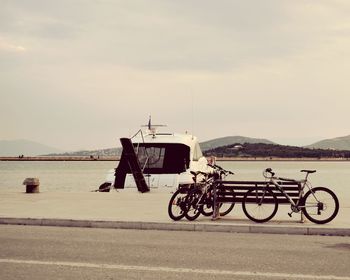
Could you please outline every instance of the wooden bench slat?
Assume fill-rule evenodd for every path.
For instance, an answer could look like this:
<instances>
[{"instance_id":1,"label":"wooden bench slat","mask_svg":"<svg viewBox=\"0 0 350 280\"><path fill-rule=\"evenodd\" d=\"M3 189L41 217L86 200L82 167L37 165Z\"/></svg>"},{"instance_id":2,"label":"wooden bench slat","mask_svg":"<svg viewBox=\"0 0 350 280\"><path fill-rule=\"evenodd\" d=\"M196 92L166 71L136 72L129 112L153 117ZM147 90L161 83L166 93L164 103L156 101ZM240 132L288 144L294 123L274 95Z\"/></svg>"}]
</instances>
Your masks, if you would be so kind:
<instances>
[{"instance_id":1,"label":"wooden bench slat","mask_svg":"<svg viewBox=\"0 0 350 280\"><path fill-rule=\"evenodd\" d=\"M216 201L219 203L242 203L244 199L242 198L244 197L238 197L233 200L229 198L220 198ZM276 200L279 202L277 203L282 204L288 204L290 203L288 199L286 198L281 198ZM247 202L252 203L256 203L256 200L253 198L249 198L248 197ZM267 199L263 201L265 202L271 203L275 200L267 198ZM296 204L297 200L297 199L293 199L293 200Z\"/></svg>"},{"instance_id":2,"label":"wooden bench slat","mask_svg":"<svg viewBox=\"0 0 350 280\"><path fill-rule=\"evenodd\" d=\"M234 190L245 190L247 191L251 189L257 189L261 190L265 188L265 186L258 186L260 187L252 186L232 186L226 187L228 186L222 187L220 186L216 189L229 191ZM286 191L297 191L300 189L296 186L292 187L293 186L287 186L289 187L284 187L282 188ZM268 187L272 190L277 190L275 186L270 186Z\"/></svg>"},{"instance_id":3,"label":"wooden bench slat","mask_svg":"<svg viewBox=\"0 0 350 280\"><path fill-rule=\"evenodd\" d=\"M242 203L245 195L248 190L258 190L262 195L262 191L266 188L267 181L216 181L219 183L216 185L217 193L217 203L231 203L233 202L238 203ZM299 196L301 185L297 182L282 181L284 182L280 182L285 192L296 202ZM288 199L274 186L270 185L268 188L273 192L277 199L278 203L289 203ZM268 203L272 203L273 199L268 198L272 196L268 193L265 194ZM247 202L254 202L255 200L254 195L247 198ZM233 190L234 194L231 194Z\"/></svg>"},{"instance_id":4,"label":"wooden bench slat","mask_svg":"<svg viewBox=\"0 0 350 280\"><path fill-rule=\"evenodd\" d=\"M244 197L246 193L247 192L235 192L234 194L230 193L230 194L219 192L217 194L218 199L220 197ZM287 194L291 197L299 197L299 192L287 192ZM286 197L280 192L272 192L274 193L276 197Z\"/></svg>"},{"instance_id":5,"label":"wooden bench slat","mask_svg":"<svg viewBox=\"0 0 350 280\"><path fill-rule=\"evenodd\" d=\"M265 185L269 182L265 181L228 181L219 180L215 181L220 185L220 184L229 186L230 185L241 185L239 184L246 185ZM278 181L277 180L278 184L285 185L296 185L300 184L298 182L288 181Z\"/></svg>"}]
</instances>

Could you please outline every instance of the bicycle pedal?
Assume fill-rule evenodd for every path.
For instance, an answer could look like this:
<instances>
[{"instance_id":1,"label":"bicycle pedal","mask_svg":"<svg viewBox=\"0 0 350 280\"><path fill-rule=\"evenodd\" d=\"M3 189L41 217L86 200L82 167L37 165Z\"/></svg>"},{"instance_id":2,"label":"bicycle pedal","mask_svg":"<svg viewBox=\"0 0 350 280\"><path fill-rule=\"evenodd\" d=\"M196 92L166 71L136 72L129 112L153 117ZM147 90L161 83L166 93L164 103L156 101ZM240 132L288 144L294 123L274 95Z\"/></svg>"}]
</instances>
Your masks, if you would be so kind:
<instances>
[{"instance_id":1,"label":"bicycle pedal","mask_svg":"<svg viewBox=\"0 0 350 280\"><path fill-rule=\"evenodd\" d=\"M288 212L289 217L292 217L292 214L293 212L289 213Z\"/></svg>"}]
</instances>

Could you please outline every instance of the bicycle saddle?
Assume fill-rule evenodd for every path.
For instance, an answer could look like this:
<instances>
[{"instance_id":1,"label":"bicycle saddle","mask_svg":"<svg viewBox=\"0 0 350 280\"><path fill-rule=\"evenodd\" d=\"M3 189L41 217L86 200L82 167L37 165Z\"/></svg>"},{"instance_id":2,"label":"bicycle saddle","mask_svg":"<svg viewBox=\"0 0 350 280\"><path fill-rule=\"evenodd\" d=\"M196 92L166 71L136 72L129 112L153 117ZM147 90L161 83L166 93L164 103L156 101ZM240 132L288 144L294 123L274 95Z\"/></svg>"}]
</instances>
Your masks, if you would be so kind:
<instances>
[{"instance_id":1,"label":"bicycle saddle","mask_svg":"<svg viewBox=\"0 0 350 280\"><path fill-rule=\"evenodd\" d=\"M315 170L301 170L301 172L314 173L317 171Z\"/></svg>"}]
</instances>

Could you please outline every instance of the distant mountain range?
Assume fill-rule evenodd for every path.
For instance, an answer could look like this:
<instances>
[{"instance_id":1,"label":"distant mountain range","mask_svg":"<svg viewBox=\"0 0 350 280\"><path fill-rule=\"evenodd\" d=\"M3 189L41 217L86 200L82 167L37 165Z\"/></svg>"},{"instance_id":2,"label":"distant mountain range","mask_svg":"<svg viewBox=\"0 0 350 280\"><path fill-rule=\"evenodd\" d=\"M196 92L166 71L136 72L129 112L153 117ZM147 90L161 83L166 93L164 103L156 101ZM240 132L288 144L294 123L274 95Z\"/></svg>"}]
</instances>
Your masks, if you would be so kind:
<instances>
[{"instance_id":1,"label":"distant mountain range","mask_svg":"<svg viewBox=\"0 0 350 280\"><path fill-rule=\"evenodd\" d=\"M201 149L204 151L217 148L218 147L225 146L233 144L240 144L249 143L253 144L257 143L270 144L275 144L275 143L269 140L265 139L254 138L239 136L228 136L226 137L218 138L200 143Z\"/></svg>"},{"instance_id":2,"label":"distant mountain range","mask_svg":"<svg viewBox=\"0 0 350 280\"><path fill-rule=\"evenodd\" d=\"M205 156L225 157L258 158L318 158L316 159L327 158L332 159L336 158L349 159L350 157L350 150L341 150L321 149L290 146L274 144L254 143L246 143L242 144L237 143L229 145L219 147L205 151L204 152Z\"/></svg>"},{"instance_id":3,"label":"distant mountain range","mask_svg":"<svg viewBox=\"0 0 350 280\"><path fill-rule=\"evenodd\" d=\"M200 143L201 148L204 151L234 144L242 144L246 143L253 144L278 144L266 139L253 138L240 136L229 136L215 139ZM343 151L346 150L350 150L350 135L346 136L340 137L319 141L314 143L310 145L304 146L304 148L319 149L327 149ZM279 146L284 146L283 144Z\"/></svg>"},{"instance_id":4,"label":"distant mountain range","mask_svg":"<svg viewBox=\"0 0 350 280\"><path fill-rule=\"evenodd\" d=\"M62 153L63 151L59 149L42 144L32 141L22 139L20 140L0 140L0 156L17 156L21 155L30 156L42 155L52 153Z\"/></svg>"},{"instance_id":5,"label":"distant mountain range","mask_svg":"<svg viewBox=\"0 0 350 280\"><path fill-rule=\"evenodd\" d=\"M58 153L53 153L46 155L49 156L91 156L95 157L102 156L120 156L122 152L122 148L120 147L116 148L112 148L95 150L87 150L72 152Z\"/></svg>"},{"instance_id":6,"label":"distant mountain range","mask_svg":"<svg viewBox=\"0 0 350 280\"><path fill-rule=\"evenodd\" d=\"M306 146L308 148L330 149L339 150L350 150L350 135L346 136L340 137L329 139L328 139L316 142L316 143Z\"/></svg>"},{"instance_id":7,"label":"distant mountain range","mask_svg":"<svg viewBox=\"0 0 350 280\"><path fill-rule=\"evenodd\" d=\"M0 156L17 156L21 155L30 156L44 155L67 156L120 156L122 149L121 147L95 150L89 150L72 152L68 152L35 142L27 140L0 140ZM226 137L222 137L200 143L202 150L206 151L229 145L249 143L250 144L277 144L269 140L239 136L228 136ZM336 138L323 140L307 146L304 148L321 149L344 150L350 150L350 134L349 136L339 137Z\"/></svg>"}]
</instances>

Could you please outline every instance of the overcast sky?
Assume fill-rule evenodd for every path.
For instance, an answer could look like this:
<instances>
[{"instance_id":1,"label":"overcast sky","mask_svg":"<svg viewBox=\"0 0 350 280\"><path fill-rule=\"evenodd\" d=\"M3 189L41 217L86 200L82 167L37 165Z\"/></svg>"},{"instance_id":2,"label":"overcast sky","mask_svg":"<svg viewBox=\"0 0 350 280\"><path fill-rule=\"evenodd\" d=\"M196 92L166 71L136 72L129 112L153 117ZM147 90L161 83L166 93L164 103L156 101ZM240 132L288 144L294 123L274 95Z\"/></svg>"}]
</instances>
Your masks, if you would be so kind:
<instances>
[{"instance_id":1,"label":"overcast sky","mask_svg":"<svg viewBox=\"0 0 350 280\"><path fill-rule=\"evenodd\" d=\"M120 146L118 138L131 135L147 122L150 113L154 123L168 124L168 130L177 132L194 131L201 141L231 135L265 138L284 144L307 145L319 139L350 135L350 0L300 1L267 0L223 1L110 0L51 0L0 0L0 140L28 139L66 150L103 148Z\"/></svg>"}]
</instances>

